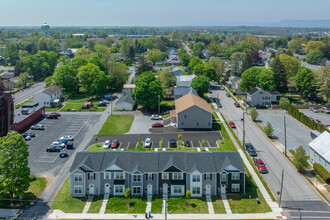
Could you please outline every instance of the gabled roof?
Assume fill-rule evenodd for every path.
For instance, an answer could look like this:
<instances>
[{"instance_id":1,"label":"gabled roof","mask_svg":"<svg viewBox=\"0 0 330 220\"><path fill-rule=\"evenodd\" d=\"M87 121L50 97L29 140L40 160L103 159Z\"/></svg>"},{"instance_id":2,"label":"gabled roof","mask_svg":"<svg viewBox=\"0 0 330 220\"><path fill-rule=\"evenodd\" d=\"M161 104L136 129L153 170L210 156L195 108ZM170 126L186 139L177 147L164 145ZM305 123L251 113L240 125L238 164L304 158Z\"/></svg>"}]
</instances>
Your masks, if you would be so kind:
<instances>
[{"instance_id":1,"label":"gabled roof","mask_svg":"<svg viewBox=\"0 0 330 220\"><path fill-rule=\"evenodd\" d=\"M123 87L125 89L135 89L136 85L134 84L124 84Z\"/></svg>"},{"instance_id":2,"label":"gabled roof","mask_svg":"<svg viewBox=\"0 0 330 220\"><path fill-rule=\"evenodd\" d=\"M330 133L326 131L323 132L323 133L316 138L311 142L310 141L309 146L326 160L330 163Z\"/></svg>"},{"instance_id":3,"label":"gabled roof","mask_svg":"<svg viewBox=\"0 0 330 220\"><path fill-rule=\"evenodd\" d=\"M280 92L276 91L269 91L270 94L273 95L281 96Z\"/></svg>"},{"instance_id":4,"label":"gabled roof","mask_svg":"<svg viewBox=\"0 0 330 220\"><path fill-rule=\"evenodd\" d=\"M210 105L203 99L198 96L191 93L188 94L183 96L175 101L175 105L177 114L193 106L197 106L204 110L209 112L212 113L212 110Z\"/></svg>"},{"instance_id":5,"label":"gabled roof","mask_svg":"<svg viewBox=\"0 0 330 220\"><path fill-rule=\"evenodd\" d=\"M120 97L116 103L116 105L122 103L127 102L125 103L129 103L133 105L135 104L135 102L130 94L125 94L124 96Z\"/></svg>"},{"instance_id":6,"label":"gabled roof","mask_svg":"<svg viewBox=\"0 0 330 220\"><path fill-rule=\"evenodd\" d=\"M250 94L248 95L252 95L260 90L258 89L260 88L256 87L246 93Z\"/></svg>"},{"instance_id":7,"label":"gabled roof","mask_svg":"<svg viewBox=\"0 0 330 220\"><path fill-rule=\"evenodd\" d=\"M62 88L56 85L52 85L54 86L51 86L47 88L44 90L43 89L43 93L45 93L49 95L52 95L56 93L57 92L62 90Z\"/></svg>"},{"instance_id":8,"label":"gabled roof","mask_svg":"<svg viewBox=\"0 0 330 220\"><path fill-rule=\"evenodd\" d=\"M196 90L191 87L175 87L174 90L174 98L176 99L187 94L191 93L197 96L198 94ZM179 95L180 97L178 97Z\"/></svg>"},{"instance_id":9,"label":"gabled roof","mask_svg":"<svg viewBox=\"0 0 330 220\"><path fill-rule=\"evenodd\" d=\"M260 91L262 91L270 93L270 95L277 96L281 96L281 94L277 91L267 91L260 89L262 88L256 87L246 93L250 94L248 95L252 95Z\"/></svg>"}]
</instances>

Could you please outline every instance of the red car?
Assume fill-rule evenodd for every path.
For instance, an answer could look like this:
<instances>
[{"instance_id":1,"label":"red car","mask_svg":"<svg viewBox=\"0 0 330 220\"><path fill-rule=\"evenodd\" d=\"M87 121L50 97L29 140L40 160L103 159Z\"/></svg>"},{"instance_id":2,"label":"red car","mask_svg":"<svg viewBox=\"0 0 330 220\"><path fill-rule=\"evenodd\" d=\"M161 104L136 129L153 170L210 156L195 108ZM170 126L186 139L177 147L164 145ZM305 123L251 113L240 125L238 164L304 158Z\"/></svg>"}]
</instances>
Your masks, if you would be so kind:
<instances>
[{"instance_id":1,"label":"red car","mask_svg":"<svg viewBox=\"0 0 330 220\"><path fill-rule=\"evenodd\" d=\"M111 144L111 148L117 148L119 145L119 140L118 139L114 139L112 143Z\"/></svg>"},{"instance_id":2,"label":"red car","mask_svg":"<svg viewBox=\"0 0 330 220\"><path fill-rule=\"evenodd\" d=\"M233 121L229 121L229 124L231 128L236 128L235 123Z\"/></svg>"},{"instance_id":3,"label":"red car","mask_svg":"<svg viewBox=\"0 0 330 220\"><path fill-rule=\"evenodd\" d=\"M56 114L58 118L59 117L62 115L60 113L54 112L50 114Z\"/></svg>"},{"instance_id":4,"label":"red car","mask_svg":"<svg viewBox=\"0 0 330 220\"><path fill-rule=\"evenodd\" d=\"M163 124L161 123L156 123L152 124L152 127L163 127Z\"/></svg>"},{"instance_id":5,"label":"red car","mask_svg":"<svg viewBox=\"0 0 330 220\"><path fill-rule=\"evenodd\" d=\"M254 157L253 160L258 169L260 173L268 173L268 171L262 159Z\"/></svg>"},{"instance_id":6,"label":"red car","mask_svg":"<svg viewBox=\"0 0 330 220\"><path fill-rule=\"evenodd\" d=\"M234 104L236 107L240 107L240 105L239 104L235 102Z\"/></svg>"}]
</instances>

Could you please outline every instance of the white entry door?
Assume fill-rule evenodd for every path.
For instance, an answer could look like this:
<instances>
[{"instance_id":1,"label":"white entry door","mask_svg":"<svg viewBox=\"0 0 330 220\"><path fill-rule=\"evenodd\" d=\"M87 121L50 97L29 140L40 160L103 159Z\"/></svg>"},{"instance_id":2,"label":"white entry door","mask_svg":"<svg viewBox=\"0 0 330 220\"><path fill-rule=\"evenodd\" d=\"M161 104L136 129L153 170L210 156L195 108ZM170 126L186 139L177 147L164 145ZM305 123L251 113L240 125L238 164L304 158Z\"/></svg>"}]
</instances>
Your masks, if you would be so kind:
<instances>
[{"instance_id":1,"label":"white entry door","mask_svg":"<svg viewBox=\"0 0 330 220\"><path fill-rule=\"evenodd\" d=\"M94 186L95 185L91 184L89 186L89 195L94 195Z\"/></svg>"},{"instance_id":2,"label":"white entry door","mask_svg":"<svg viewBox=\"0 0 330 220\"><path fill-rule=\"evenodd\" d=\"M211 185L207 184L209 185L206 185L205 192L206 195L211 195Z\"/></svg>"},{"instance_id":3,"label":"white entry door","mask_svg":"<svg viewBox=\"0 0 330 220\"><path fill-rule=\"evenodd\" d=\"M152 195L152 186L150 183L147 187L147 193L148 195Z\"/></svg>"},{"instance_id":4,"label":"white entry door","mask_svg":"<svg viewBox=\"0 0 330 220\"><path fill-rule=\"evenodd\" d=\"M163 194L168 194L168 184L164 183L163 186Z\"/></svg>"},{"instance_id":5,"label":"white entry door","mask_svg":"<svg viewBox=\"0 0 330 220\"><path fill-rule=\"evenodd\" d=\"M221 187L221 194L226 194L226 185L222 184Z\"/></svg>"},{"instance_id":6,"label":"white entry door","mask_svg":"<svg viewBox=\"0 0 330 220\"><path fill-rule=\"evenodd\" d=\"M110 184L106 183L108 184L105 184L105 194L110 194Z\"/></svg>"}]
</instances>

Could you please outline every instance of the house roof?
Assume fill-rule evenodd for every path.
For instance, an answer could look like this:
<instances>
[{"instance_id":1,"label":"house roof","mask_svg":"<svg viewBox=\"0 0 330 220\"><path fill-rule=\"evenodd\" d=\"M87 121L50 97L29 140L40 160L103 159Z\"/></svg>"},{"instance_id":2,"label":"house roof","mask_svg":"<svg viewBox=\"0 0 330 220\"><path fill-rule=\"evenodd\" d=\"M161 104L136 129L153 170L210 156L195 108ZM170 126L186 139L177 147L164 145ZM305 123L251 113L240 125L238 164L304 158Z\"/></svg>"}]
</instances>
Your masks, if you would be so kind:
<instances>
[{"instance_id":1,"label":"house roof","mask_svg":"<svg viewBox=\"0 0 330 220\"><path fill-rule=\"evenodd\" d=\"M260 88L256 87L246 93L250 94L248 95L252 95L260 90L258 89Z\"/></svg>"},{"instance_id":2,"label":"house roof","mask_svg":"<svg viewBox=\"0 0 330 220\"><path fill-rule=\"evenodd\" d=\"M44 90L43 93L45 93L49 95L53 95L54 94L57 92L62 90L62 88L56 85L53 85L49 87Z\"/></svg>"},{"instance_id":3,"label":"house roof","mask_svg":"<svg viewBox=\"0 0 330 220\"><path fill-rule=\"evenodd\" d=\"M212 113L212 110L210 105L203 99L198 96L191 93L188 94L183 96L175 101L176 111L178 113L179 113L193 106L197 106L211 113Z\"/></svg>"},{"instance_id":4,"label":"house roof","mask_svg":"<svg viewBox=\"0 0 330 220\"><path fill-rule=\"evenodd\" d=\"M125 95L120 97L116 103L116 105L122 103L126 102L127 103L131 104L135 104L135 102L130 94L125 94Z\"/></svg>"},{"instance_id":5,"label":"house roof","mask_svg":"<svg viewBox=\"0 0 330 220\"><path fill-rule=\"evenodd\" d=\"M192 81L192 80L197 76L193 74L191 75L184 75L176 76L177 81L177 85L180 86L185 86L189 87Z\"/></svg>"},{"instance_id":6,"label":"house roof","mask_svg":"<svg viewBox=\"0 0 330 220\"><path fill-rule=\"evenodd\" d=\"M138 170L143 173L148 172L162 172L167 169L178 169L184 172L192 172L192 168L202 173L211 172L222 172L229 168L230 171L237 171L244 172L244 169L242 161L238 152L227 151L217 152L168 152L164 151L152 152L118 151L94 152L87 151L83 151L77 153L69 172L71 172L84 166L87 166L95 172L99 172L104 171L112 165L114 165L122 169L123 171L132 173Z\"/></svg>"},{"instance_id":7,"label":"house roof","mask_svg":"<svg viewBox=\"0 0 330 220\"><path fill-rule=\"evenodd\" d=\"M174 98L176 99L181 97L187 94L191 93L195 95L198 95L196 90L191 87L177 87L175 88L174 89Z\"/></svg>"},{"instance_id":8,"label":"house roof","mask_svg":"<svg viewBox=\"0 0 330 220\"><path fill-rule=\"evenodd\" d=\"M330 162L330 133L326 131L324 131L321 135L314 139L313 141L309 143L310 148L311 148L324 158L326 161Z\"/></svg>"},{"instance_id":9,"label":"house roof","mask_svg":"<svg viewBox=\"0 0 330 220\"><path fill-rule=\"evenodd\" d=\"M276 91L270 91L268 92L272 95L279 95L280 96L281 95L280 92Z\"/></svg>"},{"instance_id":10,"label":"house roof","mask_svg":"<svg viewBox=\"0 0 330 220\"><path fill-rule=\"evenodd\" d=\"M135 89L136 85L134 84L124 84L123 88L126 89Z\"/></svg>"}]
</instances>

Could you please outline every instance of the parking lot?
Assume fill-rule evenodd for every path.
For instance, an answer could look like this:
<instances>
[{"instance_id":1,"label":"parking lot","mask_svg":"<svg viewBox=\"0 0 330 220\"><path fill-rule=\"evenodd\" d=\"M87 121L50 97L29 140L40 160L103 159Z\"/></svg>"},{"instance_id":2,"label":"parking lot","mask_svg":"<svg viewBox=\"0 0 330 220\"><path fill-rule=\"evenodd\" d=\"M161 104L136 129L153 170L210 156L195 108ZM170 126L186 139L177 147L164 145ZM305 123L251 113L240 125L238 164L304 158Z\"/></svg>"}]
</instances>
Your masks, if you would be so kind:
<instances>
[{"instance_id":1,"label":"parking lot","mask_svg":"<svg viewBox=\"0 0 330 220\"><path fill-rule=\"evenodd\" d=\"M300 109L302 110L298 110L303 113L307 116L313 118L315 120L320 120L322 124L323 123L326 126L330 126L330 114L326 114L322 112L320 112L316 113L306 109Z\"/></svg>"},{"instance_id":2,"label":"parking lot","mask_svg":"<svg viewBox=\"0 0 330 220\"><path fill-rule=\"evenodd\" d=\"M39 122L39 124L43 124L46 130L34 130L37 136L31 139L33 140L28 141L29 147L29 164L32 173L39 173L46 172L53 169L57 166L65 162L68 158L59 158L59 153L55 152L46 152L46 148L51 145L52 142L61 137L67 135L71 135L75 137L74 146L76 149L82 141L85 135L88 131L89 126L93 125L93 121L97 121L100 115L94 115L90 113L84 114L79 114L75 114L67 115L63 115L58 119L44 119ZM75 149L71 150L67 150L69 157Z\"/></svg>"},{"instance_id":3,"label":"parking lot","mask_svg":"<svg viewBox=\"0 0 330 220\"><path fill-rule=\"evenodd\" d=\"M105 140L109 140L118 139L120 143L118 149L136 148L138 142L140 137L140 141L145 141L146 138L151 138L152 144L152 148L169 148L170 146L169 141L172 139L179 141L178 134L180 133L171 133L167 134L143 134L139 135L135 134L131 134L112 136L99 136L98 142L104 142ZM182 138L181 140L185 143L189 141L191 147L218 147L216 142L219 140L224 140L220 133L216 131L208 132L204 132L198 131L200 132L181 132ZM158 146L162 138L163 142L162 146ZM91 145L95 143L94 139L90 144ZM202 146L202 139L204 139L204 145Z\"/></svg>"}]
</instances>

